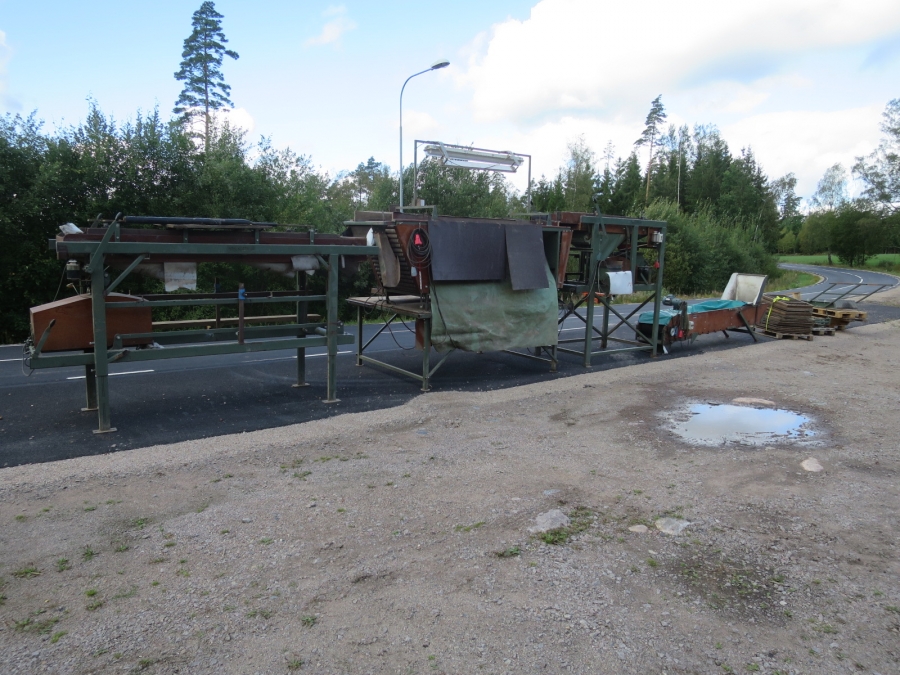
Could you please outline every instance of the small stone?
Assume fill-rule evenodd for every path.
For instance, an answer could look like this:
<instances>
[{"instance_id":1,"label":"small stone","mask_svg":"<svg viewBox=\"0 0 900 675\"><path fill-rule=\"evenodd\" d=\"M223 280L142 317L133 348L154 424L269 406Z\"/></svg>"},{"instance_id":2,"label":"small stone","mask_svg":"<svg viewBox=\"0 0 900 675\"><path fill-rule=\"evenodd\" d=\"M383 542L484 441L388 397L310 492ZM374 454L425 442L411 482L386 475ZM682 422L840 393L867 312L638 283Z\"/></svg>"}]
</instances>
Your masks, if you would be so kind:
<instances>
[{"instance_id":1,"label":"small stone","mask_svg":"<svg viewBox=\"0 0 900 675\"><path fill-rule=\"evenodd\" d=\"M739 405L773 408L776 406L775 402L766 399L747 397L739 397L733 399L732 403Z\"/></svg>"},{"instance_id":2,"label":"small stone","mask_svg":"<svg viewBox=\"0 0 900 675\"><path fill-rule=\"evenodd\" d=\"M543 491L543 495L546 496L552 496L559 493L561 491L558 489L549 489Z\"/></svg>"},{"instance_id":3,"label":"small stone","mask_svg":"<svg viewBox=\"0 0 900 675\"><path fill-rule=\"evenodd\" d=\"M569 519L560 509L554 509L547 512L540 514L536 517L535 526L528 528L529 532L535 534L566 527L571 523Z\"/></svg>"},{"instance_id":4,"label":"small stone","mask_svg":"<svg viewBox=\"0 0 900 675\"><path fill-rule=\"evenodd\" d=\"M245 523L250 523L252 522L252 518L248 518L244 517L246 518L242 518L241 522L247 524Z\"/></svg>"},{"instance_id":5,"label":"small stone","mask_svg":"<svg viewBox=\"0 0 900 675\"><path fill-rule=\"evenodd\" d=\"M820 472L824 470L823 466L820 463L817 459L811 457L801 462L801 467L805 470L809 472Z\"/></svg>"},{"instance_id":6,"label":"small stone","mask_svg":"<svg viewBox=\"0 0 900 675\"><path fill-rule=\"evenodd\" d=\"M315 501L308 503L308 508L313 508L317 506L317 504Z\"/></svg>"},{"instance_id":7,"label":"small stone","mask_svg":"<svg viewBox=\"0 0 900 675\"><path fill-rule=\"evenodd\" d=\"M666 534L673 535L677 535L681 533L681 531L691 524L689 521L682 520L674 518L667 517L665 518L661 518L655 521L656 528Z\"/></svg>"},{"instance_id":8,"label":"small stone","mask_svg":"<svg viewBox=\"0 0 900 675\"><path fill-rule=\"evenodd\" d=\"M629 527L628 530L635 533L647 533L648 529L646 525L640 524L634 525Z\"/></svg>"}]
</instances>

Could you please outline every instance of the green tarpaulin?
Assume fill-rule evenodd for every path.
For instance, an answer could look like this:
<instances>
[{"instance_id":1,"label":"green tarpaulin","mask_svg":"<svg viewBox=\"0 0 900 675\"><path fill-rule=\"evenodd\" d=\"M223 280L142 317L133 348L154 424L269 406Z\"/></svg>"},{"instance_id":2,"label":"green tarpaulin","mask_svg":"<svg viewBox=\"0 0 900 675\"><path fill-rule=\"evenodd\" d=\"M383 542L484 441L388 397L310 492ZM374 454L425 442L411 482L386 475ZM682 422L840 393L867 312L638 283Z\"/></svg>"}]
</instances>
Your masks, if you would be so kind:
<instances>
[{"instance_id":1,"label":"green tarpaulin","mask_svg":"<svg viewBox=\"0 0 900 675\"><path fill-rule=\"evenodd\" d=\"M735 300L708 300L693 304L688 306L688 314L693 314L725 309L735 309L743 306L747 303ZM671 319L679 315L681 312L668 308L661 308L659 318L660 325L667 325ZM641 313L639 319L639 323L644 324L653 324L653 311Z\"/></svg>"},{"instance_id":2,"label":"green tarpaulin","mask_svg":"<svg viewBox=\"0 0 900 675\"><path fill-rule=\"evenodd\" d=\"M505 349L556 345L558 338L557 328L558 310L556 281L545 264L549 287L542 289L514 291L508 278L501 282L431 282L432 315L432 343L439 352L447 352L454 348L476 352L496 351Z\"/></svg>"}]
</instances>

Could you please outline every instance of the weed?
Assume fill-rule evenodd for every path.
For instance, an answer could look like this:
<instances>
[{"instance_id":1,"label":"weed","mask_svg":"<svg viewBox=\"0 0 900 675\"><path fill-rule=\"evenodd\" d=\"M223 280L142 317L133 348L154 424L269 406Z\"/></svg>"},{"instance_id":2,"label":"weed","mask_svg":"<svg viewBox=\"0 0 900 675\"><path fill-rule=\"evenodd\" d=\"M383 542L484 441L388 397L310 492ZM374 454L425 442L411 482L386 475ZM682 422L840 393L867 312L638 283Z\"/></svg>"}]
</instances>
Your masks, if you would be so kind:
<instances>
[{"instance_id":1,"label":"weed","mask_svg":"<svg viewBox=\"0 0 900 675\"><path fill-rule=\"evenodd\" d=\"M259 617L264 619L268 619L272 616L273 612L269 610L263 609L253 609L246 613L247 618L254 618Z\"/></svg>"},{"instance_id":2,"label":"weed","mask_svg":"<svg viewBox=\"0 0 900 675\"><path fill-rule=\"evenodd\" d=\"M509 558L519 556L521 552L520 548L517 546L513 546L504 550L496 552L495 555L500 558Z\"/></svg>"},{"instance_id":3,"label":"weed","mask_svg":"<svg viewBox=\"0 0 900 675\"><path fill-rule=\"evenodd\" d=\"M571 537L587 530L590 526L593 520L593 513L589 508L577 506L569 513L570 523L568 526L548 531L539 535L539 538L545 543L553 545L558 545L565 544Z\"/></svg>"},{"instance_id":4,"label":"weed","mask_svg":"<svg viewBox=\"0 0 900 675\"><path fill-rule=\"evenodd\" d=\"M640 570L636 565L632 565L630 569L631 572L634 573L639 573L640 571Z\"/></svg>"},{"instance_id":5,"label":"weed","mask_svg":"<svg viewBox=\"0 0 900 675\"><path fill-rule=\"evenodd\" d=\"M228 479L233 478L233 474L228 473L224 475L223 478Z\"/></svg>"},{"instance_id":6,"label":"weed","mask_svg":"<svg viewBox=\"0 0 900 675\"><path fill-rule=\"evenodd\" d=\"M209 501L205 503L201 504L196 511L198 514L203 512L208 508L209 504Z\"/></svg>"},{"instance_id":7,"label":"weed","mask_svg":"<svg viewBox=\"0 0 900 675\"><path fill-rule=\"evenodd\" d=\"M41 513L49 513L52 507L45 507L41 509Z\"/></svg>"},{"instance_id":8,"label":"weed","mask_svg":"<svg viewBox=\"0 0 900 675\"><path fill-rule=\"evenodd\" d=\"M179 564L186 564L188 562L187 559L180 559L179 562Z\"/></svg>"},{"instance_id":9,"label":"weed","mask_svg":"<svg viewBox=\"0 0 900 675\"><path fill-rule=\"evenodd\" d=\"M120 544L113 550L118 553L122 553L128 551L130 547L126 544Z\"/></svg>"},{"instance_id":10,"label":"weed","mask_svg":"<svg viewBox=\"0 0 900 675\"><path fill-rule=\"evenodd\" d=\"M164 547L169 548L176 546L177 543L174 541L169 541L164 544Z\"/></svg>"},{"instance_id":11,"label":"weed","mask_svg":"<svg viewBox=\"0 0 900 675\"><path fill-rule=\"evenodd\" d=\"M86 608L89 611L94 611L98 609L104 605L103 601L99 600L95 600L95 601L87 605Z\"/></svg>"},{"instance_id":12,"label":"weed","mask_svg":"<svg viewBox=\"0 0 900 675\"><path fill-rule=\"evenodd\" d=\"M236 605L226 605L223 607L223 611L228 612L234 611L237 608Z\"/></svg>"},{"instance_id":13,"label":"weed","mask_svg":"<svg viewBox=\"0 0 900 675\"><path fill-rule=\"evenodd\" d=\"M190 572L188 569L184 568L179 568L176 572L177 576L178 575L186 578L190 576Z\"/></svg>"},{"instance_id":14,"label":"weed","mask_svg":"<svg viewBox=\"0 0 900 675\"><path fill-rule=\"evenodd\" d=\"M719 650L720 650L723 648L723 644L721 642L717 642L715 645L715 648Z\"/></svg>"},{"instance_id":15,"label":"weed","mask_svg":"<svg viewBox=\"0 0 900 675\"><path fill-rule=\"evenodd\" d=\"M889 606L885 606L885 610L891 612L897 613L900 614L900 607L896 606L888 605Z\"/></svg>"},{"instance_id":16,"label":"weed","mask_svg":"<svg viewBox=\"0 0 900 675\"><path fill-rule=\"evenodd\" d=\"M96 510L97 506L96 505L92 505L92 506L85 507L84 510L86 512L91 512L95 510Z\"/></svg>"},{"instance_id":17,"label":"weed","mask_svg":"<svg viewBox=\"0 0 900 675\"><path fill-rule=\"evenodd\" d=\"M67 631L58 631L54 633L50 639L51 644L55 644L63 637L67 634Z\"/></svg>"},{"instance_id":18,"label":"weed","mask_svg":"<svg viewBox=\"0 0 900 675\"><path fill-rule=\"evenodd\" d=\"M160 583L158 580L154 580L156 581L151 582L151 586L155 587L160 585Z\"/></svg>"},{"instance_id":19,"label":"weed","mask_svg":"<svg viewBox=\"0 0 900 675\"><path fill-rule=\"evenodd\" d=\"M134 597L137 593L137 587L133 586L127 591L121 591L114 595L112 599L124 599Z\"/></svg>"},{"instance_id":20,"label":"weed","mask_svg":"<svg viewBox=\"0 0 900 675\"><path fill-rule=\"evenodd\" d=\"M385 486L390 487L394 485L394 482L392 481L390 481L386 483Z\"/></svg>"},{"instance_id":21,"label":"weed","mask_svg":"<svg viewBox=\"0 0 900 675\"><path fill-rule=\"evenodd\" d=\"M473 530L478 529L485 525L485 521L481 521L468 525L457 524L454 529L457 532L469 532Z\"/></svg>"},{"instance_id":22,"label":"weed","mask_svg":"<svg viewBox=\"0 0 900 675\"><path fill-rule=\"evenodd\" d=\"M71 565L69 560L65 558L60 558L56 563L56 567L58 572L62 572L71 569Z\"/></svg>"},{"instance_id":23,"label":"weed","mask_svg":"<svg viewBox=\"0 0 900 675\"><path fill-rule=\"evenodd\" d=\"M13 576L17 578L32 578L41 574L41 572L38 568L33 566L28 566L12 572Z\"/></svg>"},{"instance_id":24,"label":"weed","mask_svg":"<svg viewBox=\"0 0 900 675\"><path fill-rule=\"evenodd\" d=\"M98 593L97 589L89 589L85 591L85 595L88 597L92 597L96 595Z\"/></svg>"},{"instance_id":25,"label":"weed","mask_svg":"<svg viewBox=\"0 0 900 675\"><path fill-rule=\"evenodd\" d=\"M211 481L211 483L216 483L221 482L222 479L220 478L216 478Z\"/></svg>"},{"instance_id":26,"label":"weed","mask_svg":"<svg viewBox=\"0 0 900 675\"><path fill-rule=\"evenodd\" d=\"M15 520L19 522L23 522L27 519L27 515L23 514L20 514L15 516Z\"/></svg>"},{"instance_id":27,"label":"weed","mask_svg":"<svg viewBox=\"0 0 900 675\"><path fill-rule=\"evenodd\" d=\"M658 562L654 559L652 558L648 558L646 562L648 566L652 568L656 568L658 566Z\"/></svg>"},{"instance_id":28,"label":"weed","mask_svg":"<svg viewBox=\"0 0 900 675\"><path fill-rule=\"evenodd\" d=\"M874 592L873 590L873 596L876 597L881 597L885 594L879 590L875 590Z\"/></svg>"},{"instance_id":29,"label":"weed","mask_svg":"<svg viewBox=\"0 0 900 675\"><path fill-rule=\"evenodd\" d=\"M122 658L123 654L121 652L117 652L113 654L114 659L118 659Z\"/></svg>"},{"instance_id":30,"label":"weed","mask_svg":"<svg viewBox=\"0 0 900 675\"><path fill-rule=\"evenodd\" d=\"M339 513L345 513L346 511L346 509L342 507L340 508L338 508L337 511Z\"/></svg>"},{"instance_id":31,"label":"weed","mask_svg":"<svg viewBox=\"0 0 900 675\"><path fill-rule=\"evenodd\" d=\"M83 560L87 561L91 561L97 554L88 544L83 548L82 555Z\"/></svg>"},{"instance_id":32,"label":"weed","mask_svg":"<svg viewBox=\"0 0 900 675\"><path fill-rule=\"evenodd\" d=\"M114 505L122 502L119 500L110 499L105 502L106 505Z\"/></svg>"},{"instance_id":33,"label":"weed","mask_svg":"<svg viewBox=\"0 0 900 675\"><path fill-rule=\"evenodd\" d=\"M313 472L306 470L308 471L296 472L293 475L293 477L305 481L308 476Z\"/></svg>"},{"instance_id":34,"label":"weed","mask_svg":"<svg viewBox=\"0 0 900 675\"><path fill-rule=\"evenodd\" d=\"M411 477L411 475L410 473L406 473L402 475L403 478L407 478Z\"/></svg>"},{"instance_id":35,"label":"weed","mask_svg":"<svg viewBox=\"0 0 900 675\"><path fill-rule=\"evenodd\" d=\"M264 545L268 545L272 544L274 540L271 538L262 538L259 543L260 543Z\"/></svg>"},{"instance_id":36,"label":"weed","mask_svg":"<svg viewBox=\"0 0 900 675\"><path fill-rule=\"evenodd\" d=\"M157 558L150 559L149 564L159 564L168 562L169 559L164 557L157 557Z\"/></svg>"},{"instance_id":37,"label":"weed","mask_svg":"<svg viewBox=\"0 0 900 675\"><path fill-rule=\"evenodd\" d=\"M221 531L220 529L220 534L224 535L230 533L230 530L228 529L222 529Z\"/></svg>"},{"instance_id":38,"label":"weed","mask_svg":"<svg viewBox=\"0 0 900 675\"><path fill-rule=\"evenodd\" d=\"M635 489L634 491L633 489L633 494L638 495L644 494L642 490Z\"/></svg>"},{"instance_id":39,"label":"weed","mask_svg":"<svg viewBox=\"0 0 900 675\"><path fill-rule=\"evenodd\" d=\"M723 664L722 667L725 673L732 673L734 672L732 668L728 665L727 664Z\"/></svg>"},{"instance_id":40,"label":"weed","mask_svg":"<svg viewBox=\"0 0 900 675\"><path fill-rule=\"evenodd\" d=\"M374 484L369 484L368 483L367 488L372 489L376 487Z\"/></svg>"},{"instance_id":41,"label":"weed","mask_svg":"<svg viewBox=\"0 0 900 675\"><path fill-rule=\"evenodd\" d=\"M155 662L151 659L147 658L141 658L137 663L137 670L144 670L150 667Z\"/></svg>"},{"instance_id":42,"label":"weed","mask_svg":"<svg viewBox=\"0 0 900 675\"><path fill-rule=\"evenodd\" d=\"M758 664L754 663L748 663L746 666L747 671L756 672L760 671L760 667Z\"/></svg>"},{"instance_id":43,"label":"weed","mask_svg":"<svg viewBox=\"0 0 900 675\"><path fill-rule=\"evenodd\" d=\"M314 626L317 622L317 617L314 615L308 615L302 617L301 621L304 626L310 628Z\"/></svg>"},{"instance_id":44,"label":"weed","mask_svg":"<svg viewBox=\"0 0 900 675\"><path fill-rule=\"evenodd\" d=\"M303 664L303 661L299 659L293 659L287 662L287 666L288 670L297 670L301 668Z\"/></svg>"},{"instance_id":45,"label":"weed","mask_svg":"<svg viewBox=\"0 0 900 675\"><path fill-rule=\"evenodd\" d=\"M149 518L139 518L132 521L132 527L139 529L144 529L145 525L149 523Z\"/></svg>"},{"instance_id":46,"label":"weed","mask_svg":"<svg viewBox=\"0 0 900 675\"><path fill-rule=\"evenodd\" d=\"M784 610L784 616L788 617L786 618L790 618L794 615L793 614L791 610Z\"/></svg>"}]
</instances>

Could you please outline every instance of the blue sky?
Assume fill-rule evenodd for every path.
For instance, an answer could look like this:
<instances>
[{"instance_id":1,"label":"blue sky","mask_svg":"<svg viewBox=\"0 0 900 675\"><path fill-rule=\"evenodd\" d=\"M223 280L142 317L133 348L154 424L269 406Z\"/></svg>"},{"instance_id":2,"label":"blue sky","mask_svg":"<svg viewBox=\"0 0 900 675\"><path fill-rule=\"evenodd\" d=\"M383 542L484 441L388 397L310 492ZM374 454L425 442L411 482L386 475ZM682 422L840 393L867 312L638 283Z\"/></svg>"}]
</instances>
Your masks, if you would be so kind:
<instances>
[{"instance_id":1,"label":"blue sky","mask_svg":"<svg viewBox=\"0 0 900 675\"><path fill-rule=\"evenodd\" d=\"M275 146L290 146L330 173L353 168L371 155L396 169L398 97L404 78L445 56L451 67L418 77L408 85L404 99L405 160L410 163L413 138L460 142L533 154L535 175L552 174L565 159L567 143L581 136L599 155L608 141L624 156L640 133L651 100L661 93L672 123L716 123L734 151L750 145L771 178L792 171L800 178L799 193L809 196L827 166L870 152L878 142L880 114L889 99L900 97L900 2L875 0L761 0L725 3L709 0L624 2L603 0L456 0L452 2L307 2L218 0L225 33L241 58L223 66L236 108L233 119L249 129L252 137L270 136ZM78 123L87 114L87 97L93 97L104 111L122 120L158 105L167 116L181 88L173 78L198 0L60 2L0 0L0 112L37 113L50 127Z\"/></svg>"}]
</instances>

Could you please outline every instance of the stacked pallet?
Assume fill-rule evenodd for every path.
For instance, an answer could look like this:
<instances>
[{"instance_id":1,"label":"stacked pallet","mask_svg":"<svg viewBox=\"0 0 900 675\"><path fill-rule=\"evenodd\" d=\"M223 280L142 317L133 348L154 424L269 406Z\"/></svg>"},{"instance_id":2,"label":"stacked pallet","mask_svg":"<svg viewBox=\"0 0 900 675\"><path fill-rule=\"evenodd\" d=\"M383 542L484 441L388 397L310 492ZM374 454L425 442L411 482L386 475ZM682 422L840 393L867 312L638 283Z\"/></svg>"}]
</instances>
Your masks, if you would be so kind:
<instances>
[{"instance_id":1,"label":"stacked pallet","mask_svg":"<svg viewBox=\"0 0 900 675\"><path fill-rule=\"evenodd\" d=\"M815 317L822 321L827 321L827 325L832 329L843 330L853 321L866 321L867 317L867 312L852 308L848 308L840 309L828 307L814 307L813 310Z\"/></svg>"},{"instance_id":2,"label":"stacked pallet","mask_svg":"<svg viewBox=\"0 0 900 675\"><path fill-rule=\"evenodd\" d=\"M770 303L764 310L757 327L763 334L778 338L812 339L813 328L815 323L812 305L801 300L785 296L778 295L774 296L766 296L765 300Z\"/></svg>"}]
</instances>

